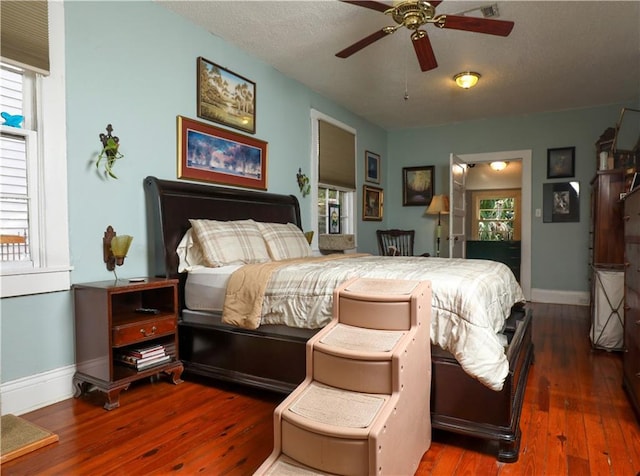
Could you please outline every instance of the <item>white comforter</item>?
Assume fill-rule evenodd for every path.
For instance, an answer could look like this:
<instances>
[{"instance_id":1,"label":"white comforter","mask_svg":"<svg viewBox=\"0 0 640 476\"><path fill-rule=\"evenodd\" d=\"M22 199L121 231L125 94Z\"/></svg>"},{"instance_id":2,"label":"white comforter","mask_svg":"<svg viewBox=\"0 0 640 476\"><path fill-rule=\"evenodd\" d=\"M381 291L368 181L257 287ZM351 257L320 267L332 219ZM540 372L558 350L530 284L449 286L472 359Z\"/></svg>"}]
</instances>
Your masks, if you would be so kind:
<instances>
[{"instance_id":1,"label":"white comforter","mask_svg":"<svg viewBox=\"0 0 640 476\"><path fill-rule=\"evenodd\" d=\"M494 261L439 258L361 256L325 262L310 262L282 267L273 274L267 287L263 304L262 324L284 324L295 327L316 328L325 326L331 319L333 290L341 283L353 277L419 280L431 280L433 294L431 332L431 342L452 353L465 371L493 390L501 390L508 371L508 363L503 345L497 334L501 331L513 305L524 300L524 295L514 276L506 265Z\"/></svg>"}]
</instances>

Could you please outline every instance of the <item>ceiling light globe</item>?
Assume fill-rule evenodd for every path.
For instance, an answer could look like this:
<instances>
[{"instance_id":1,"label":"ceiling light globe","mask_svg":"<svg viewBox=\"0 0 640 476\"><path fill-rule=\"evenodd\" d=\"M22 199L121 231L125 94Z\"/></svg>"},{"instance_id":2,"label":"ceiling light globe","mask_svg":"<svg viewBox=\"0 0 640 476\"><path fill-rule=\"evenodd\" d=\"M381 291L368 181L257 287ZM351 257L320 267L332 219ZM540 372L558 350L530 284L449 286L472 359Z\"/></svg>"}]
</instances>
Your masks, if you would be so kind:
<instances>
[{"instance_id":1,"label":"ceiling light globe","mask_svg":"<svg viewBox=\"0 0 640 476\"><path fill-rule=\"evenodd\" d=\"M469 89L477 84L481 75L475 72L464 72L458 74L454 76L454 80L458 86L464 89Z\"/></svg>"}]
</instances>

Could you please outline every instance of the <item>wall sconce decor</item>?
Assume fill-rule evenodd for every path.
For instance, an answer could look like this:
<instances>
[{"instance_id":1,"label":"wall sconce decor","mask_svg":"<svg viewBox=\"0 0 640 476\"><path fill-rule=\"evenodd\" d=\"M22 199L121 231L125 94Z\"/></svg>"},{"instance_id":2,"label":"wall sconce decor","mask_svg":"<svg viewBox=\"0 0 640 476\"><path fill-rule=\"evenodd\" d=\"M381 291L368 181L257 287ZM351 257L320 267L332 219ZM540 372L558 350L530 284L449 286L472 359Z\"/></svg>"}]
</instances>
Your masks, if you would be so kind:
<instances>
[{"instance_id":1,"label":"wall sconce decor","mask_svg":"<svg viewBox=\"0 0 640 476\"><path fill-rule=\"evenodd\" d=\"M299 168L298 172L296 175L297 183L302 194L303 198L310 193L310 187L309 178L305 175L307 174L302 173L301 168Z\"/></svg>"},{"instance_id":2,"label":"wall sconce decor","mask_svg":"<svg viewBox=\"0 0 640 476\"><path fill-rule=\"evenodd\" d=\"M117 177L112 170L115 161L125 156L119 152L119 138L111 134L113 130L112 125L108 124L106 128L107 134L101 133L99 137L103 147L99 155L96 163L96 167L99 168L100 163L103 158L107 158L104 166L106 175L117 179Z\"/></svg>"},{"instance_id":3,"label":"wall sconce decor","mask_svg":"<svg viewBox=\"0 0 640 476\"><path fill-rule=\"evenodd\" d=\"M119 266L123 265L125 257L126 257L133 238L131 235L122 235L118 236L110 224L104 233L103 242L103 258L109 271L115 271L116 265Z\"/></svg>"}]
</instances>

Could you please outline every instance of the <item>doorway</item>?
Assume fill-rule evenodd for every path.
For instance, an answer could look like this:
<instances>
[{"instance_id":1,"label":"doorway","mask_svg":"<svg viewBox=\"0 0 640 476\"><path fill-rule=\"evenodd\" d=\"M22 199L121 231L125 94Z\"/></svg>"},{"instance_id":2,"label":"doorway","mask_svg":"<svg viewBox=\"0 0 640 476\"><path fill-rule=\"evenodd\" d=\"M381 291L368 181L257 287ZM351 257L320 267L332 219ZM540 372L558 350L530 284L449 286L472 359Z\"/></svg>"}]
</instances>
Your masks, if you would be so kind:
<instances>
[{"instance_id":1,"label":"doorway","mask_svg":"<svg viewBox=\"0 0 640 476\"><path fill-rule=\"evenodd\" d=\"M496 161L502 161L511 162L520 161L521 165L521 211L522 219L520 224L521 234L521 256L520 283L525 297L529 302L531 298L531 177L531 170L532 150L517 150L515 151L506 151L490 153L468 154L456 155L459 161L468 165L471 164L486 163ZM471 207L465 207L463 206L458 209L464 209L466 214L472 212ZM459 197L464 194L456 194L450 197L452 202L456 201L456 196ZM451 203L451 209L457 206L455 203Z\"/></svg>"}]
</instances>

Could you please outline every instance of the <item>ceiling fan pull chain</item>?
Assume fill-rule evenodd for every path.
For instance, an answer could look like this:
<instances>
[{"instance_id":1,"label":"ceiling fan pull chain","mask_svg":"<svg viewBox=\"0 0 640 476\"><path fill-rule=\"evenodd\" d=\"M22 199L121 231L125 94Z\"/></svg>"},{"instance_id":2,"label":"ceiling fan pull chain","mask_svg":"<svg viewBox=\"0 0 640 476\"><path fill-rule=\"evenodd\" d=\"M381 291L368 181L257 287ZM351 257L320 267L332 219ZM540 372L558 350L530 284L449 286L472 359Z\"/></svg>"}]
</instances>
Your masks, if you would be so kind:
<instances>
[{"instance_id":1,"label":"ceiling fan pull chain","mask_svg":"<svg viewBox=\"0 0 640 476\"><path fill-rule=\"evenodd\" d=\"M408 75L407 70L408 58L408 54L405 49L405 87L404 100L407 101L409 100L408 85Z\"/></svg>"}]
</instances>

